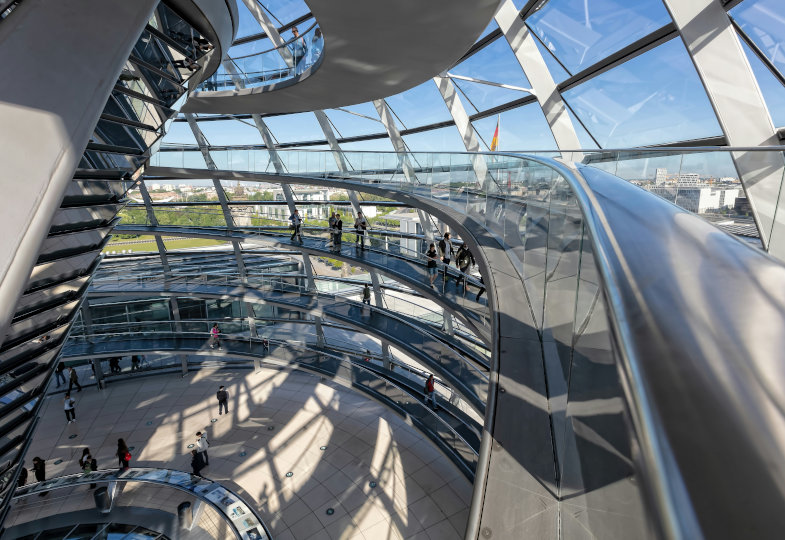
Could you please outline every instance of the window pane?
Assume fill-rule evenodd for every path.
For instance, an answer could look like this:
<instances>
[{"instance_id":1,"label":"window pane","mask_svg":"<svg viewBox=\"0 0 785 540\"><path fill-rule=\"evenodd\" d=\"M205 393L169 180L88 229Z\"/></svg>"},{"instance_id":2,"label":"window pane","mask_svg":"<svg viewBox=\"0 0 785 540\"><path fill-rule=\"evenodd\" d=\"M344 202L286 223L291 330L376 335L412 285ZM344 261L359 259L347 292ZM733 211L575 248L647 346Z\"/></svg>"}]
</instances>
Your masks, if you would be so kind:
<instances>
[{"instance_id":1,"label":"window pane","mask_svg":"<svg viewBox=\"0 0 785 540\"><path fill-rule=\"evenodd\" d=\"M721 131L702 85L691 61L680 40L674 39L578 86L562 95L603 148L626 147L703 138L718 135Z\"/></svg>"},{"instance_id":2,"label":"window pane","mask_svg":"<svg viewBox=\"0 0 785 540\"><path fill-rule=\"evenodd\" d=\"M502 113L499 117L495 116L486 118L473 122L473 126L484 141L482 150L488 150L487 145L490 145L497 123L497 118L500 119L499 126L498 151L512 151L551 150L557 148L550 129L540 107L536 102Z\"/></svg>"},{"instance_id":3,"label":"window pane","mask_svg":"<svg viewBox=\"0 0 785 540\"><path fill-rule=\"evenodd\" d=\"M670 22L671 20L661 0L637 0L633 2L626 0L552 0L527 19L527 23L546 45L572 73L576 73Z\"/></svg>"},{"instance_id":4,"label":"window pane","mask_svg":"<svg viewBox=\"0 0 785 540\"><path fill-rule=\"evenodd\" d=\"M431 79L414 88L386 99L387 104L405 125L400 127L410 128L452 119L438 89Z\"/></svg>"},{"instance_id":5,"label":"window pane","mask_svg":"<svg viewBox=\"0 0 785 540\"><path fill-rule=\"evenodd\" d=\"M785 46L785 17L783 13L781 0L746 0L730 11L733 18L751 39L767 56L771 62L775 64L780 71L785 73L785 54L783 50Z\"/></svg>"}]
</instances>

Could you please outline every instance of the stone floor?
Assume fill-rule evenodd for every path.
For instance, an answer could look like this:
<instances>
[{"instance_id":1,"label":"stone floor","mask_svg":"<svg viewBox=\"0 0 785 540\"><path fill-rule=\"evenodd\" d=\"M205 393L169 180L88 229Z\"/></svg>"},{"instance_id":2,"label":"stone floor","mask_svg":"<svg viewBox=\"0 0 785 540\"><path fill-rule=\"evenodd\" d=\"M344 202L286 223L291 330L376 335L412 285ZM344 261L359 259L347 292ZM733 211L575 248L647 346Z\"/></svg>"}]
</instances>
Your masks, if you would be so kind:
<instances>
[{"instance_id":1,"label":"stone floor","mask_svg":"<svg viewBox=\"0 0 785 540\"><path fill-rule=\"evenodd\" d=\"M203 369L184 378L172 374L113 383L101 394L94 387L75 394L77 423L67 424L62 409L62 393L48 397L26 461L37 455L47 461L47 478L79 472L77 460L86 445L97 458L100 469L116 466L116 442L121 436L133 450L133 465L190 470L189 444L194 443L196 431L207 431L210 439L210 465L201 473L233 489L250 503L256 501L260 515L270 527L275 539L453 539L463 537L472 486L429 440L392 411L355 391L301 372L264 369L258 372ZM230 413L219 417L215 392L222 383L230 393Z\"/></svg>"}]
</instances>

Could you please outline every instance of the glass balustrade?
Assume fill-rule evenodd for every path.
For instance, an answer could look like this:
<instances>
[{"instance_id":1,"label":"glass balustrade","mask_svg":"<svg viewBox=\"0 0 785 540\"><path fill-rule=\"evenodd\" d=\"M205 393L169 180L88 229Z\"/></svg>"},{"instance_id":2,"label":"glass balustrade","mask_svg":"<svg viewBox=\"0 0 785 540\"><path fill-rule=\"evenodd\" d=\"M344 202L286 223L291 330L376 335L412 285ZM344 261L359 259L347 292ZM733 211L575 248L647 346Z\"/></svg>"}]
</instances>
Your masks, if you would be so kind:
<instances>
[{"instance_id":1,"label":"glass balustrade","mask_svg":"<svg viewBox=\"0 0 785 540\"><path fill-rule=\"evenodd\" d=\"M314 23L304 32L296 37L292 36L280 46L257 53L229 58L219 70L200 85L199 90L206 91L233 90L236 88L264 86L282 83L300 77L319 66L324 50L324 38L318 25Z\"/></svg>"},{"instance_id":2,"label":"glass balustrade","mask_svg":"<svg viewBox=\"0 0 785 540\"><path fill-rule=\"evenodd\" d=\"M12 527L29 523L33 517L37 519L52 518L67 510L71 512L84 511L84 517L94 514L98 519L97 508L99 501L106 504L106 510L152 509L167 512L175 519L184 503L192 517L189 534L203 538L222 540L229 538L243 539L248 538L271 539L269 530L253 508L220 483L184 471L139 467L119 470L100 470L88 473L63 476L23 486L16 490L5 526ZM82 525L68 525L59 537L54 531L45 531L35 538L157 538L156 533L148 537L141 526L136 530L134 525L106 530L100 525L86 523ZM96 485L96 491L84 490L87 484ZM43 499L37 495L48 491L48 496ZM106 498L100 497L106 489Z\"/></svg>"}]
</instances>

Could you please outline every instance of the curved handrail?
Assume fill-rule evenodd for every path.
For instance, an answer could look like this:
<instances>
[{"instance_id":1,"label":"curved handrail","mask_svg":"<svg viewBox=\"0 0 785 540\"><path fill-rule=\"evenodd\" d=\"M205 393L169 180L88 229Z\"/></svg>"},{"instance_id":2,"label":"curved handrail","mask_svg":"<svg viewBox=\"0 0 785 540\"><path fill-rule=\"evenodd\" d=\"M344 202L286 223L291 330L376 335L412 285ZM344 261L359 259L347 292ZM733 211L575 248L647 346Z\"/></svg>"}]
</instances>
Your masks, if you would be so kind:
<instances>
[{"instance_id":1,"label":"curved handrail","mask_svg":"<svg viewBox=\"0 0 785 540\"><path fill-rule=\"evenodd\" d=\"M107 469L90 472L62 476L39 482L33 483L17 488L13 497L15 501L32 494L81 485L99 483L125 483L129 482L159 485L185 492L195 497L203 503L210 506L220 514L238 539L248 538L250 532L255 532L260 539L262 531L267 539L271 540L272 536L267 526L254 510L254 506L246 503L235 493L218 482L186 472L172 469L134 467L126 469Z\"/></svg>"}]
</instances>

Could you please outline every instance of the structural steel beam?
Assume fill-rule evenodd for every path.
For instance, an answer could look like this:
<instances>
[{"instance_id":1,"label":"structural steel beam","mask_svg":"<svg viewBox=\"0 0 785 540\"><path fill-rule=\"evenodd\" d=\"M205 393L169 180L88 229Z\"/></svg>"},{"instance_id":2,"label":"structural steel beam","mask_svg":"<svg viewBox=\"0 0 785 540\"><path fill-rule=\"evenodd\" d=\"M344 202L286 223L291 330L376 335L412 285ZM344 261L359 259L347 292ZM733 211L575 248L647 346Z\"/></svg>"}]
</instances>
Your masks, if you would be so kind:
<instances>
[{"instance_id":1,"label":"structural steel beam","mask_svg":"<svg viewBox=\"0 0 785 540\"><path fill-rule=\"evenodd\" d=\"M567 107L538 48L534 37L519 14L512 0L505 0L495 15L495 19L532 87L534 93L552 132L556 144L559 149L573 149L580 148L580 140L569 116ZM579 152L571 157L571 161L580 161L583 156Z\"/></svg>"},{"instance_id":2,"label":"structural steel beam","mask_svg":"<svg viewBox=\"0 0 785 540\"><path fill-rule=\"evenodd\" d=\"M381 121L384 126L388 136L397 154L405 176L406 180L411 183L415 183L417 179L414 169L409 159L406 146L401 134L396 125L391 110L384 99L378 99L373 102ZM418 215L424 235L428 243L433 242L433 233L431 225L431 220L427 213L418 208L417 211Z\"/></svg>"}]
</instances>

